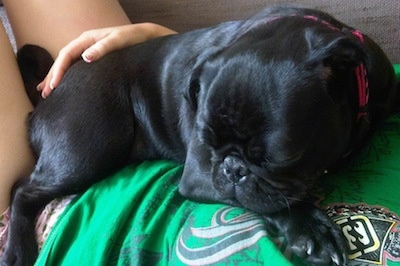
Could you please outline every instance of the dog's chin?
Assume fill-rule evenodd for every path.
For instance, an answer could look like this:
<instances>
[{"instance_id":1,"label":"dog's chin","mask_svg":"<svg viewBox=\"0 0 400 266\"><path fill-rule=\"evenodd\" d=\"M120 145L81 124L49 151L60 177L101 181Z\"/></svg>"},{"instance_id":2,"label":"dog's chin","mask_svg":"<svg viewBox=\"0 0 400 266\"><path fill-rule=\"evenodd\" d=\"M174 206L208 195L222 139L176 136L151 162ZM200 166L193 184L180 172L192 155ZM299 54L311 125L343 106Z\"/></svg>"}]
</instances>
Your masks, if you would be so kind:
<instances>
[{"instance_id":1,"label":"dog's chin","mask_svg":"<svg viewBox=\"0 0 400 266\"><path fill-rule=\"evenodd\" d=\"M313 186L313 178L306 178L307 180L300 178L304 182L300 182L298 174L295 179L286 179L284 183L281 180L269 178L261 177L253 173L249 173L238 180L234 181L226 177L226 173L224 173L223 167L217 167L213 175L213 184L215 188L220 194L222 198L237 202L238 205L261 214L266 214L273 213L286 208L290 208L292 205L303 201L309 191Z\"/></svg>"}]
</instances>

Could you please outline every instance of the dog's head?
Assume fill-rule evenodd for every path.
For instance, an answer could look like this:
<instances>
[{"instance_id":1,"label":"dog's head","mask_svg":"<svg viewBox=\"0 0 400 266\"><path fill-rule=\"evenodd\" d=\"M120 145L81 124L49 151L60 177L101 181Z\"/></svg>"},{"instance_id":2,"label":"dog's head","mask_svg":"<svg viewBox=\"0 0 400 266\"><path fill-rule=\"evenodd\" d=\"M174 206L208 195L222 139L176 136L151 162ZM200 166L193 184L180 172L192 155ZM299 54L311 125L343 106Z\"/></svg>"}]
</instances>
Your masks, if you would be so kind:
<instances>
[{"instance_id":1,"label":"dog's head","mask_svg":"<svg viewBox=\"0 0 400 266\"><path fill-rule=\"evenodd\" d=\"M187 196L202 200L213 200L238 203L246 208L262 213L273 212L301 199L314 185L314 181L343 156L349 148L356 127L357 87L354 75L354 69L363 58L365 54L358 40L340 33L295 28L291 36L286 35L278 36L279 42L273 37L257 37L257 33L253 33L238 40L236 44L218 53L211 59L205 61L197 77L193 79L190 94L196 110L196 129L187 157L181 190ZM219 196L214 196L206 184L200 184L200 177L195 184L187 181L198 174L209 177Z\"/></svg>"}]
</instances>

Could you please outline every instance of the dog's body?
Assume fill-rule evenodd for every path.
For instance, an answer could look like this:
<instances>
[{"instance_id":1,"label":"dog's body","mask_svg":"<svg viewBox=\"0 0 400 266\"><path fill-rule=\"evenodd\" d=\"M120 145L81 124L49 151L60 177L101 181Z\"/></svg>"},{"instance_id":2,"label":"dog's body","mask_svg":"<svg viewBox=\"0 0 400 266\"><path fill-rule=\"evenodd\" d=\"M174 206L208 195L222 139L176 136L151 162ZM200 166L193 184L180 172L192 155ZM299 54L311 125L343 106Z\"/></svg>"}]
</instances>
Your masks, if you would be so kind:
<instances>
[{"instance_id":1,"label":"dog's body","mask_svg":"<svg viewBox=\"0 0 400 266\"><path fill-rule=\"evenodd\" d=\"M365 121L370 120L372 127L388 114L393 107L395 95L395 82L391 65L381 50L366 36L361 40L346 26L324 13L312 10L284 7L268 9L248 20L223 23L215 27L157 39L110 54L91 64L80 62L71 67L61 84L48 99L38 105L30 118L30 139L39 160L31 176L16 186L11 209L10 234L2 264L30 265L37 252L33 231L35 214L48 202L56 197L83 191L95 182L128 163L163 158L185 163L180 189L183 195L195 200L224 203L244 207L264 215L267 222L275 226L286 235L294 252L313 263L342 265L346 260L346 243L339 230L327 216L311 204L302 201L303 196L313 187L314 181L364 139L370 130ZM368 105L360 117L356 75L353 70L360 64L367 68L369 88ZM21 62L27 59L20 54ZM325 226L315 227L316 222Z\"/></svg>"}]
</instances>

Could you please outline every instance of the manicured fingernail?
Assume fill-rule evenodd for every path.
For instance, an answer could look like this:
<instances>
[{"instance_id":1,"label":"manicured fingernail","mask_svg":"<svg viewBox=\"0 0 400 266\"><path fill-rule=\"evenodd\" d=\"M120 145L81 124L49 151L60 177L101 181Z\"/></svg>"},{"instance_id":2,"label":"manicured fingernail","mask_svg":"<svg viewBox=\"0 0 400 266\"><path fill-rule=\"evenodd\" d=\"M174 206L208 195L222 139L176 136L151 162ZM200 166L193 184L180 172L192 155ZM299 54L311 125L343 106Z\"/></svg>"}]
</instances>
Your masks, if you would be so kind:
<instances>
[{"instance_id":1,"label":"manicured fingernail","mask_svg":"<svg viewBox=\"0 0 400 266\"><path fill-rule=\"evenodd\" d=\"M87 52L83 54L82 53L82 57L85 62L90 63L94 60L94 53L92 52Z\"/></svg>"},{"instance_id":2,"label":"manicured fingernail","mask_svg":"<svg viewBox=\"0 0 400 266\"><path fill-rule=\"evenodd\" d=\"M36 87L37 92L38 91L41 91L41 84L38 84Z\"/></svg>"},{"instance_id":3,"label":"manicured fingernail","mask_svg":"<svg viewBox=\"0 0 400 266\"><path fill-rule=\"evenodd\" d=\"M49 86L51 90L54 90L55 86L54 85L54 80L51 80Z\"/></svg>"}]
</instances>

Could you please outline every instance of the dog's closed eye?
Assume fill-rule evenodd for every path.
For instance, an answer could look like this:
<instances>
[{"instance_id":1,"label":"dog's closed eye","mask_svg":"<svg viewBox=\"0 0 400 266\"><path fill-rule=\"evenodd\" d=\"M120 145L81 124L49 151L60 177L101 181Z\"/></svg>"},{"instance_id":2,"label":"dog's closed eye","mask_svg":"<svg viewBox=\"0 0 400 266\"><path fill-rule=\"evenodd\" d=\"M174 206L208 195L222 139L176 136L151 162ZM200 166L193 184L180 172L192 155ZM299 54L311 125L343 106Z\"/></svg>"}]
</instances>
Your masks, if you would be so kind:
<instances>
[{"instance_id":1,"label":"dog's closed eye","mask_svg":"<svg viewBox=\"0 0 400 266\"><path fill-rule=\"evenodd\" d=\"M198 103L197 103L200 90L200 84L199 79L195 78L197 79L192 79L190 82L190 84L186 94L184 94L184 98L189 102L189 104L193 111L196 111L198 107Z\"/></svg>"}]
</instances>

